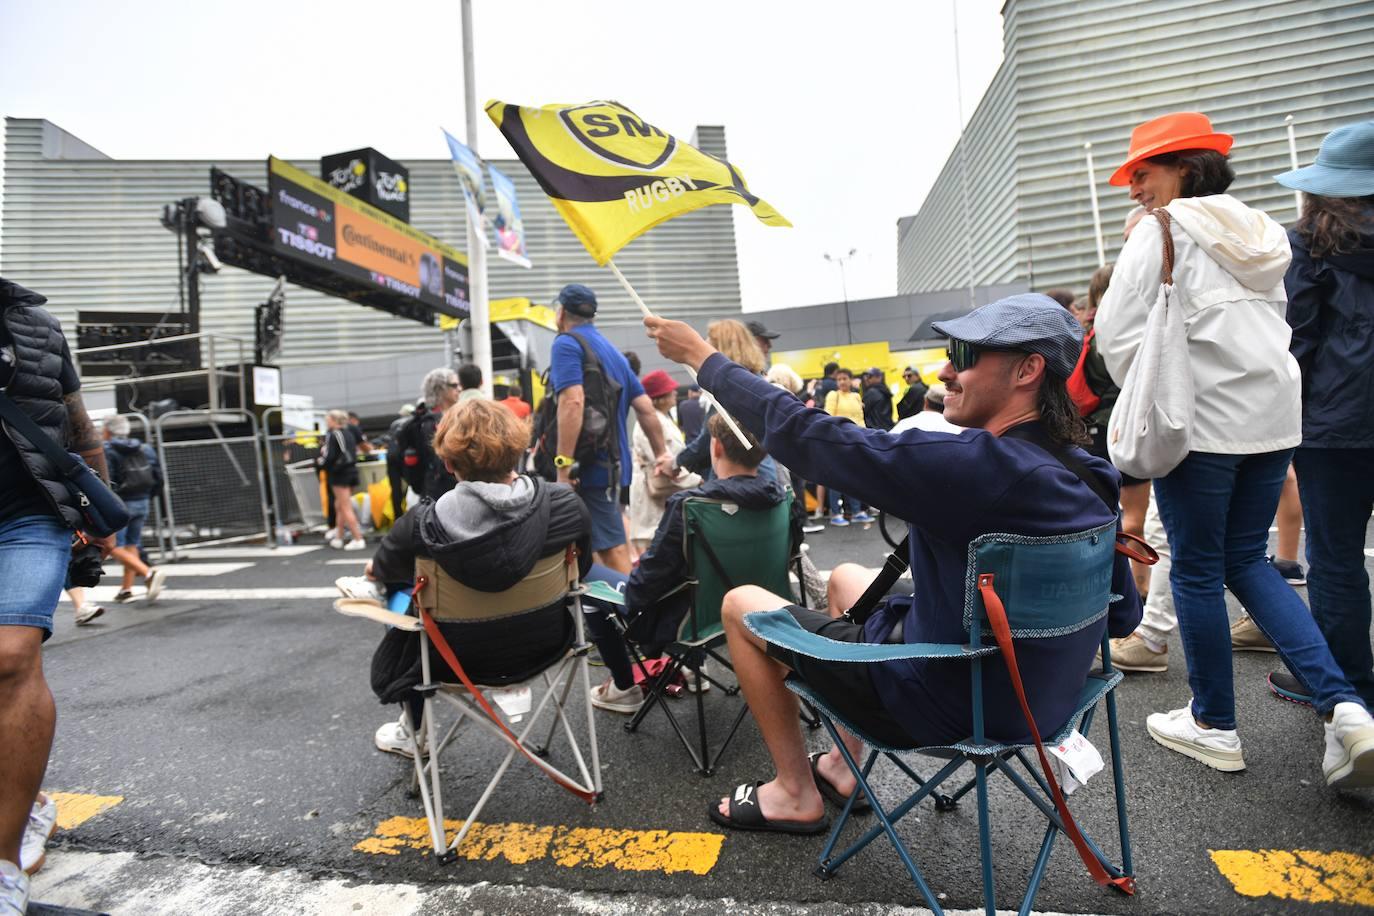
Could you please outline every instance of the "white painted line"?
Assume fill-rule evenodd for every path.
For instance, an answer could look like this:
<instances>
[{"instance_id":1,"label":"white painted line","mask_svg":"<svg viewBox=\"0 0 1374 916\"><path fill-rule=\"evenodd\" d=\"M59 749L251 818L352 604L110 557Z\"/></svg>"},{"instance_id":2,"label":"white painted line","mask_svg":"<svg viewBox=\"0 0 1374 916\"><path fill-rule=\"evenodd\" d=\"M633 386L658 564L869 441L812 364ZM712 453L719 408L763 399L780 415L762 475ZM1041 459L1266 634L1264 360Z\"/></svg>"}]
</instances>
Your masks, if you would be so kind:
<instances>
[{"instance_id":1,"label":"white painted line","mask_svg":"<svg viewBox=\"0 0 1374 916\"><path fill-rule=\"evenodd\" d=\"M253 563L245 562L241 563L213 563L183 564L169 563L159 566L170 577L208 577L222 575L253 567ZM117 576L122 574L122 567L118 565L107 565L104 569L105 574L111 576Z\"/></svg>"},{"instance_id":2,"label":"white painted line","mask_svg":"<svg viewBox=\"0 0 1374 916\"><path fill-rule=\"evenodd\" d=\"M191 588L183 589L165 588L159 597L159 603L182 601L201 601L290 600L331 598L340 597L336 588L330 587L271 587L249 588ZM111 602L118 591L118 586L103 586L87 590L89 599L99 602ZM144 603L144 590L140 588L135 591L134 605ZM68 601L65 591L60 601Z\"/></svg>"},{"instance_id":3,"label":"white painted line","mask_svg":"<svg viewBox=\"0 0 1374 916\"><path fill-rule=\"evenodd\" d=\"M347 558L333 559L326 561L324 565L331 566L355 566L360 569L366 565L370 557L366 557L360 558L355 557Z\"/></svg>"},{"instance_id":4,"label":"white painted line","mask_svg":"<svg viewBox=\"0 0 1374 916\"><path fill-rule=\"evenodd\" d=\"M180 548L184 559L199 560L278 558L294 557L322 549L322 545L287 545L274 548L265 546L258 546L187 548Z\"/></svg>"},{"instance_id":5,"label":"white painted line","mask_svg":"<svg viewBox=\"0 0 1374 916\"><path fill-rule=\"evenodd\" d=\"M1370 557L1374 557L1374 548L1365 548L1364 551L1365 555Z\"/></svg>"}]
</instances>

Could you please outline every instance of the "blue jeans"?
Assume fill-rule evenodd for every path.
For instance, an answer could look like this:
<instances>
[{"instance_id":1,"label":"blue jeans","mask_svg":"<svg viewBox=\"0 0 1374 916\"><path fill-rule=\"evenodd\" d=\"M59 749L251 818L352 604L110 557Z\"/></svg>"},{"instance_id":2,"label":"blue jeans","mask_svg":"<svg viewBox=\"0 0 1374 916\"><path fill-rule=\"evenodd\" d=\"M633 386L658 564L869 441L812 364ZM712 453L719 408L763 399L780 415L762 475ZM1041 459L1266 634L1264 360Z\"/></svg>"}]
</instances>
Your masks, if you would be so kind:
<instances>
[{"instance_id":1,"label":"blue jeans","mask_svg":"<svg viewBox=\"0 0 1374 916\"><path fill-rule=\"evenodd\" d=\"M116 547L132 546L136 549L140 547L142 538L142 532L150 507L149 497L143 497L124 500L130 516L130 520L124 529L116 533Z\"/></svg>"},{"instance_id":2,"label":"blue jeans","mask_svg":"<svg viewBox=\"0 0 1374 916\"><path fill-rule=\"evenodd\" d=\"M582 601L585 632L589 639L597 648L616 686L623 690L634 685L632 662L626 645L619 630L609 617L613 614L626 615L627 610L622 606L584 596ZM584 581L602 581L615 587L617 591L624 592L628 577L607 567L593 563Z\"/></svg>"},{"instance_id":3,"label":"blue jeans","mask_svg":"<svg viewBox=\"0 0 1374 916\"><path fill-rule=\"evenodd\" d=\"M1374 449L1299 448L1294 457L1306 526L1306 553L1308 565L1308 598L1313 615L1344 675L1368 707L1374 707L1374 653L1371 649L1371 599L1364 553L1366 529L1374 509Z\"/></svg>"},{"instance_id":4,"label":"blue jeans","mask_svg":"<svg viewBox=\"0 0 1374 916\"><path fill-rule=\"evenodd\" d=\"M847 506L851 515L861 512L863 507L853 498L842 493L831 487L827 487L827 494L828 514L834 516L843 514L844 508Z\"/></svg>"},{"instance_id":5,"label":"blue jeans","mask_svg":"<svg viewBox=\"0 0 1374 916\"><path fill-rule=\"evenodd\" d=\"M54 613L64 585L71 554L72 532L53 515L27 515L0 521L0 581L5 585L0 591L0 626L27 626L45 630L44 640L51 634Z\"/></svg>"},{"instance_id":6,"label":"blue jeans","mask_svg":"<svg viewBox=\"0 0 1374 916\"><path fill-rule=\"evenodd\" d=\"M1313 706L1324 715L1339 702L1359 699L1336 663L1320 630L1298 594L1266 560L1269 530L1294 450L1287 450L1251 455L1229 455L1193 452L1166 477L1155 480L1154 487L1172 551L1171 585L1193 694L1192 713L1201 722L1220 729L1235 729L1232 653L1223 585L1228 586L1275 647L1288 668L1313 690Z\"/></svg>"}]
</instances>

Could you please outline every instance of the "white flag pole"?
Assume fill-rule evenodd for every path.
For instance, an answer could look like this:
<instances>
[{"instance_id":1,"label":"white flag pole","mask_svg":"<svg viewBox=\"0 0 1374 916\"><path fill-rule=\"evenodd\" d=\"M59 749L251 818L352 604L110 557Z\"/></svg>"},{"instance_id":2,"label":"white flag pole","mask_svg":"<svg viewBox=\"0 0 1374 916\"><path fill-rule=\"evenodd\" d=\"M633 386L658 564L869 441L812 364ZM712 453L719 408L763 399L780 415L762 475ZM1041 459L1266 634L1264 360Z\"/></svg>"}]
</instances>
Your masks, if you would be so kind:
<instances>
[{"instance_id":1,"label":"white flag pole","mask_svg":"<svg viewBox=\"0 0 1374 916\"><path fill-rule=\"evenodd\" d=\"M469 280L470 323L473 353L469 356L481 372L481 389L488 398L492 393L492 357L487 275L487 258L484 227L472 208L466 208L468 212L467 224ZM465 89L465 108L467 144L474 156L478 155L477 117L471 0L461 0L463 64Z\"/></svg>"},{"instance_id":2,"label":"white flag pole","mask_svg":"<svg viewBox=\"0 0 1374 916\"><path fill-rule=\"evenodd\" d=\"M1095 183L1095 173L1092 155L1092 142L1085 142L1084 147L1088 180L1088 184L1099 268L1105 266L1105 253L1098 198Z\"/></svg>"},{"instance_id":3,"label":"white flag pole","mask_svg":"<svg viewBox=\"0 0 1374 916\"><path fill-rule=\"evenodd\" d=\"M1290 113L1285 120L1291 167L1294 171L1299 168L1295 137L1294 118ZM1302 216L1302 193L1295 189L1294 194L1296 208L1298 217Z\"/></svg>"},{"instance_id":4,"label":"white flag pole","mask_svg":"<svg viewBox=\"0 0 1374 916\"><path fill-rule=\"evenodd\" d=\"M656 317L620 270L613 260L609 260L607 265L645 317ZM726 424L737 437L743 447L747 449L753 448L753 444L749 441L722 404L717 399L716 406ZM697 380L697 374L691 367L683 364L683 368L688 372L694 382Z\"/></svg>"}]
</instances>

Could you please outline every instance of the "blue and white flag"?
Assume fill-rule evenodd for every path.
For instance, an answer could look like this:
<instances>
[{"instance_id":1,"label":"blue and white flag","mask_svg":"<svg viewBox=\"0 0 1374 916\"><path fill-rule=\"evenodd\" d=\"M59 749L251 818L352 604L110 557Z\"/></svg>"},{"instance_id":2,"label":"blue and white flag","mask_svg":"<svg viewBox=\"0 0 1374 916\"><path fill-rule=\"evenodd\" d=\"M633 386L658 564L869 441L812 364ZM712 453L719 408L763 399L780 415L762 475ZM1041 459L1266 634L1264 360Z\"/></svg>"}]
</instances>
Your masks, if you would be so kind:
<instances>
[{"instance_id":1,"label":"blue and white flag","mask_svg":"<svg viewBox=\"0 0 1374 916\"><path fill-rule=\"evenodd\" d=\"M525 268L532 266L527 254L524 228L515 187L512 181L495 167L488 165L497 209L493 222L499 255Z\"/></svg>"},{"instance_id":2,"label":"blue and white flag","mask_svg":"<svg viewBox=\"0 0 1374 916\"><path fill-rule=\"evenodd\" d=\"M449 148L452 161L462 188L470 220L484 249L489 247L484 227L483 214L485 207L485 192L482 162L468 146L455 138L445 130L443 132Z\"/></svg>"}]
</instances>

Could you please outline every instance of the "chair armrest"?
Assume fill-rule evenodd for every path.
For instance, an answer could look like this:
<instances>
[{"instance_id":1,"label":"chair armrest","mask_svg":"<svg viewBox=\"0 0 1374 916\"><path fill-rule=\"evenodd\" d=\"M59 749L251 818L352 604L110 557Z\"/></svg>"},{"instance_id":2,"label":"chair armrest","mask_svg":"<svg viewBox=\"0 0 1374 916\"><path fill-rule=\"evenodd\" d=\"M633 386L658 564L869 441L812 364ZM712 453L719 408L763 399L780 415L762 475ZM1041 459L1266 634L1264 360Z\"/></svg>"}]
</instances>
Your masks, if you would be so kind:
<instances>
[{"instance_id":1,"label":"chair armrest","mask_svg":"<svg viewBox=\"0 0 1374 916\"><path fill-rule=\"evenodd\" d=\"M581 582L581 592L583 597L591 598L621 606L625 606L625 595L604 581L598 580Z\"/></svg>"},{"instance_id":2,"label":"chair armrest","mask_svg":"<svg viewBox=\"0 0 1374 916\"><path fill-rule=\"evenodd\" d=\"M333 606L335 611L346 616L358 617L413 632L423 628L422 621L417 617L392 611L376 602L365 599L341 598L335 601Z\"/></svg>"},{"instance_id":3,"label":"chair armrest","mask_svg":"<svg viewBox=\"0 0 1374 916\"><path fill-rule=\"evenodd\" d=\"M971 658L995 654L1000 650L994 645L974 648L966 645L933 643L881 644L840 642L806 631L785 609L746 614L745 623L749 630L765 641L807 657L836 662L865 663L921 658Z\"/></svg>"}]
</instances>

